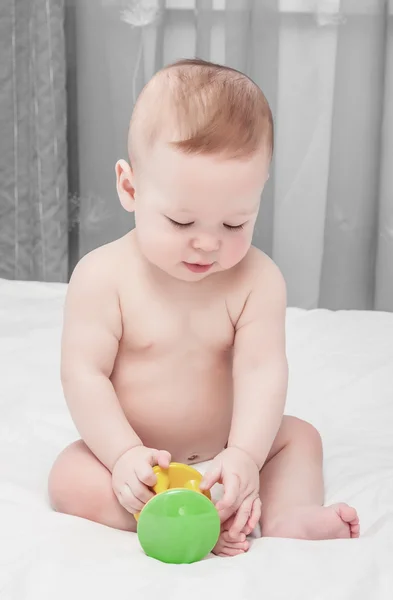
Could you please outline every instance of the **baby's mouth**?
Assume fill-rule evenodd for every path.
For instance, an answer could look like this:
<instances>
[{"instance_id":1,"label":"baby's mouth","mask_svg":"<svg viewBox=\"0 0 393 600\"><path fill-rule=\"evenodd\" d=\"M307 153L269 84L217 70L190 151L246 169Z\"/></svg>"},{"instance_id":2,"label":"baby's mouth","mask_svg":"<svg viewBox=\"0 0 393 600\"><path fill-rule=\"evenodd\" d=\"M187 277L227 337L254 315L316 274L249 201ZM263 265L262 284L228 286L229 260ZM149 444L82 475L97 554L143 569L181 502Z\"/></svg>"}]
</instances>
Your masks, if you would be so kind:
<instances>
[{"instance_id":1,"label":"baby's mouth","mask_svg":"<svg viewBox=\"0 0 393 600\"><path fill-rule=\"evenodd\" d=\"M197 273L202 273L206 272L212 267L213 263L208 264L190 263L184 261L183 263L187 269L188 268L191 271Z\"/></svg>"}]
</instances>

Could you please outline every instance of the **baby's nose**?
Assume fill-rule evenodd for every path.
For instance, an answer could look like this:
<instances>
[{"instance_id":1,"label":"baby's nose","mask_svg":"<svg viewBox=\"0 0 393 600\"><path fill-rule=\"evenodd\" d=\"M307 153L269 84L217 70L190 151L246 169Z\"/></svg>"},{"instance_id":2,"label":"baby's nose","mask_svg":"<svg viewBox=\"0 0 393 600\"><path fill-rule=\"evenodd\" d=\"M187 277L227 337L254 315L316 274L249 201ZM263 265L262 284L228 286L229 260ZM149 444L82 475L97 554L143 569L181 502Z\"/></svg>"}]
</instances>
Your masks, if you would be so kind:
<instances>
[{"instance_id":1,"label":"baby's nose","mask_svg":"<svg viewBox=\"0 0 393 600\"><path fill-rule=\"evenodd\" d=\"M192 240L192 247L197 250L201 250L205 252L211 252L216 251L220 248L220 243L219 239L215 236L210 235L202 235L197 237Z\"/></svg>"}]
</instances>

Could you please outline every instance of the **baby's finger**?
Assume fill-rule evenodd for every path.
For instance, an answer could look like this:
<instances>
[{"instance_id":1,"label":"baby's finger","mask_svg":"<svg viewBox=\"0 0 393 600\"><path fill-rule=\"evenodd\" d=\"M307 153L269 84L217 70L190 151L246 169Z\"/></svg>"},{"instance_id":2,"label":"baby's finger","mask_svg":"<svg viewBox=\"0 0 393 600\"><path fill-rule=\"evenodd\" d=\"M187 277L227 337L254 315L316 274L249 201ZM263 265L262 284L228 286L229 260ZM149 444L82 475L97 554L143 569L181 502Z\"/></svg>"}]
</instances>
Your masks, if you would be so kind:
<instances>
[{"instance_id":1,"label":"baby's finger","mask_svg":"<svg viewBox=\"0 0 393 600\"><path fill-rule=\"evenodd\" d=\"M232 525L234 520L235 515L232 514L227 520L222 523L222 527L223 531L228 532Z\"/></svg>"},{"instance_id":2,"label":"baby's finger","mask_svg":"<svg viewBox=\"0 0 393 600\"><path fill-rule=\"evenodd\" d=\"M216 468L210 471L209 471L204 475L200 484L200 489L203 490L208 490L212 488L215 484L220 482L221 480L221 470L220 468Z\"/></svg>"},{"instance_id":3,"label":"baby's finger","mask_svg":"<svg viewBox=\"0 0 393 600\"><path fill-rule=\"evenodd\" d=\"M147 457L149 462L152 467L158 465L162 468L168 468L171 460L171 456L170 453L164 450L151 449L151 454Z\"/></svg>"},{"instance_id":4,"label":"baby's finger","mask_svg":"<svg viewBox=\"0 0 393 600\"><path fill-rule=\"evenodd\" d=\"M135 514L141 511L145 504L139 500L132 494L131 490L126 483L116 494L119 502L126 510L132 514Z\"/></svg>"},{"instance_id":5,"label":"baby's finger","mask_svg":"<svg viewBox=\"0 0 393 600\"><path fill-rule=\"evenodd\" d=\"M149 487L153 487L157 482L157 478L155 474L151 465L147 462L142 462L135 466L135 473L138 480L142 483Z\"/></svg>"},{"instance_id":6,"label":"baby's finger","mask_svg":"<svg viewBox=\"0 0 393 600\"><path fill-rule=\"evenodd\" d=\"M248 535L254 530L258 523L261 517L261 501L259 497L257 497L254 501L252 507L250 516L245 529L247 535Z\"/></svg>"},{"instance_id":7,"label":"baby's finger","mask_svg":"<svg viewBox=\"0 0 393 600\"><path fill-rule=\"evenodd\" d=\"M224 485L224 494L222 499L217 503L216 507L219 512L224 511L231 509L236 510L237 506L236 506L239 496L240 487L240 483L239 479L236 475L232 474L225 478Z\"/></svg>"},{"instance_id":8,"label":"baby's finger","mask_svg":"<svg viewBox=\"0 0 393 600\"><path fill-rule=\"evenodd\" d=\"M234 539L238 538L239 534L243 531L250 518L250 515L252 511L253 501L253 497L247 497L243 502L238 509L235 518L231 527L229 531L229 535Z\"/></svg>"},{"instance_id":9,"label":"baby's finger","mask_svg":"<svg viewBox=\"0 0 393 600\"><path fill-rule=\"evenodd\" d=\"M145 504L155 495L153 491L147 486L140 481L135 478L135 479L130 486L132 492L136 499Z\"/></svg>"},{"instance_id":10,"label":"baby's finger","mask_svg":"<svg viewBox=\"0 0 393 600\"><path fill-rule=\"evenodd\" d=\"M223 524L227 522L234 516L234 509L232 508L228 508L224 509L220 509L219 511L219 514L220 522Z\"/></svg>"},{"instance_id":11,"label":"baby's finger","mask_svg":"<svg viewBox=\"0 0 393 600\"><path fill-rule=\"evenodd\" d=\"M169 466L171 461L171 454L168 452L164 450L160 450L157 455L156 459L156 463L162 468L167 470Z\"/></svg>"}]
</instances>

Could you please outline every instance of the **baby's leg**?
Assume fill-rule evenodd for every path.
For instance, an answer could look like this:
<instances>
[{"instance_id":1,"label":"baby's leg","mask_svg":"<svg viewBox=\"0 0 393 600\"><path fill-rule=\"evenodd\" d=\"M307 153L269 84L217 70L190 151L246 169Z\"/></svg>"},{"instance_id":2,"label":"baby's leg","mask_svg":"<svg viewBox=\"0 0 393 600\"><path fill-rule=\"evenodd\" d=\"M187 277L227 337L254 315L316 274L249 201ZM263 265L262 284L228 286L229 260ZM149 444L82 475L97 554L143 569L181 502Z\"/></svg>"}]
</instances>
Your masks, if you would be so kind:
<instances>
[{"instance_id":1,"label":"baby's leg","mask_svg":"<svg viewBox=\"0 0 393 600\"><path fill-rule=\"evenodd\" d=\"M262 502L261 530L263 536L308 539L326 539L359 537L359 522L356 510L343 503L323 508L324 498L322 455L322 444L319 434L310 424L292 417L284 417L281 427L260 476L260 495Z\"/></svg>"},{"instance_id":2,"label":"baby's leg","mask_svg":"<svg viewBox=\"0 0 393 600\"><path fill-rule=\"evenodd\" d=\"M49 495L52 506L56 511L84 518L118 529L136 532L136 522L133 516L120 505L112 489L110 472L106 468L93 454L81 439L69 446L59 455L52 468L49 478Z\"/></svg>"}]
</instances>

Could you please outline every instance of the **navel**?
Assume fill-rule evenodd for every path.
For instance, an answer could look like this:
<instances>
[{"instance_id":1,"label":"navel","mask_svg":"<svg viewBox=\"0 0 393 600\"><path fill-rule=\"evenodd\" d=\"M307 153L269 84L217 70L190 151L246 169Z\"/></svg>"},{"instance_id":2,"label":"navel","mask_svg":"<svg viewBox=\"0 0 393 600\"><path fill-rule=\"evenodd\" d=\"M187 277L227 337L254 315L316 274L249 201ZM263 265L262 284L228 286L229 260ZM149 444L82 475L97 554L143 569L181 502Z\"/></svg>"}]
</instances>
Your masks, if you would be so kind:
<instances>
[{"instance_id":1,"label":"navel","mask_svg":"<svg viewBox=\"0 0 393 600\"><path fill-rule=\"evenodd\" d=\"M198 454L192 454L192 455L188 457L188 462L193 462L198 460L199 456Z\"/></svg>"}]
</instances>

